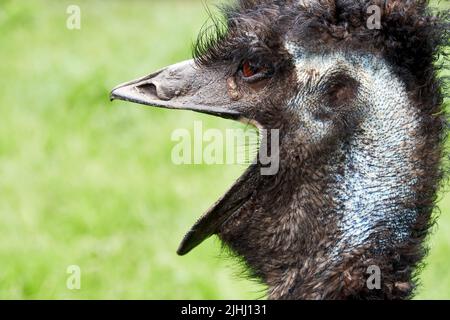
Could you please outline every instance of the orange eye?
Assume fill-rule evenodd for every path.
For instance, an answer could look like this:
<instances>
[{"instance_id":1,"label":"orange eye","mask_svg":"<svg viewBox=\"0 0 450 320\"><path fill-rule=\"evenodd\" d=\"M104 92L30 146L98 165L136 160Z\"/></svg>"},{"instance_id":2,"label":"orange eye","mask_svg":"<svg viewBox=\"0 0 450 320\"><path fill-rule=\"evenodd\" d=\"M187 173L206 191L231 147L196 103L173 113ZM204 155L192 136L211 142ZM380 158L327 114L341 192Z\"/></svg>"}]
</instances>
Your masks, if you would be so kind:
<instances>
[{"instance_id":1,"label":"orange eye","mask_svg":"<svg viewBox=\"0 0 450 320\"><path fill-rule=\"evenodd\" d=\"M256 64L254 64L248 60L244 60L241 65L240 67L240 71L239 71L242 79L247 82L251 83L255 83L268 78L272 76L273 72L271 67L264 65L261 67Z\"/></svg>"},{"instance_id":2,"label":"orange eye","mask_svg":"<svg viewBox=\"0 0 450 320\"><path fill-rule=\"evenodd\" d=\"M255 71L251 65L248 61L245 61L242 66L242 73L244 77L249 78L255 75L256 73Z\"/></svg>"}]
</instances>

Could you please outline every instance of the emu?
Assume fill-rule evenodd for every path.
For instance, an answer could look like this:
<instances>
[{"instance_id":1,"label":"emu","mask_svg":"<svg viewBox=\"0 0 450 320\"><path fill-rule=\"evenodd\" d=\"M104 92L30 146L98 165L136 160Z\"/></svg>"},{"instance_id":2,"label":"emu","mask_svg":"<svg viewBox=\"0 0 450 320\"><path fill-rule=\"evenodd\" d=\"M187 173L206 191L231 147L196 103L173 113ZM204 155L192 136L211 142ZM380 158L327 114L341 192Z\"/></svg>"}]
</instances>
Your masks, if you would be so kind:
<instances>
[{"instance_id":1,"label":"emu","mask_svg":"<svg viewBox=\"0 0 450 320\"><path fill-rule=\"evenodd\" d=\"M417 289L417 276L427 249L425 241L434 220L432 214L445 171L445 147L447 120L444 105L445 81L439 77L437 62L449 40L449 13L433 11L426 0L240 0L223 8L223 19L213 19L215 30L203 29L194 48L194 58L165 68L142 78L118 86L111 92L111 98L164 108L190 110L253 124L258 128L279 129L279 171L273 175L261 175L261 163L252 164L221 199L204 214L186 235L177 251L183 256L211 235L217 235L233 253L243 258L251 274L266 284L269 299L409 299ZM371 5L377 5L381 12L379 29L369 29L367 25ZM367 284L372 268L380 270L380 285L374 288Z\"/></svg>"}]
</instances>

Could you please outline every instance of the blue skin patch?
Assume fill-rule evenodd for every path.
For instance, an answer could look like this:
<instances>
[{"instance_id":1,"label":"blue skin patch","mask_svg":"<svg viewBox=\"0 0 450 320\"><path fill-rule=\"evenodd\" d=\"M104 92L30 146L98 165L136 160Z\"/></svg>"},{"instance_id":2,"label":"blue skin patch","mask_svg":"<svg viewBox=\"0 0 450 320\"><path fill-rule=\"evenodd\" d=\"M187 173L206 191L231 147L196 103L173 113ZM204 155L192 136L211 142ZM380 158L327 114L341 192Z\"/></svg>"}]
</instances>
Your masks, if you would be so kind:
<instances>
[{"instance_id":1,"label":"blue skin patch","mask_svg":"<svg viewBox=\"0 0 450 320\"><path fill-rule=\"evenodd\" d=\"M411 227L417 219L417 209L407 208L407 204L416 199L412 188L417 181L413 174L416 165L413 161L419 118L409 100L402 82L395 77L387 65L381 60L371 55L346 55L338 53L321 56L305 54L302 49L291 43L287 43L286 48L294 58L299 85L303 89L290 101L289 108L305 108L302 112L298 112L304 130L309 131L310 139L307 143L318 143L328 131L327 124L308 116L305 104L310 106L322 102L315 81L306 70L316 69L319 75L329 72L339 64L344 65L352 77L360 83L360 89L352 107L364 116L358 128L346 142L336 146L336 154L330 158L335 162L329 164L328 172L332 175L334 182L330 187L330 191L336 204L336 211L340 218L337 227L341 235L335 247L331 249L332 256L337 258L343 252L354 250L368 243L368 239L375 239L378 251L409 239ZM383 235L377 236L382 231Z\"/></svg>"}]
</instances>

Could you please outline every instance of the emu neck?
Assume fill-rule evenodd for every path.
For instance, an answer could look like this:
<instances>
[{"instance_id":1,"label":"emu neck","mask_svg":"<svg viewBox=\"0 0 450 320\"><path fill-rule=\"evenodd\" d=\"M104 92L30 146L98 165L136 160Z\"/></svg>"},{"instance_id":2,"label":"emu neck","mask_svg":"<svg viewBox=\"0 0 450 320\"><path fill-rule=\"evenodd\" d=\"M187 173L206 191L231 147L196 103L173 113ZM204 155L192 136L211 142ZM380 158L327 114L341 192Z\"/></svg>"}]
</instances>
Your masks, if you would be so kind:
<instances>
[{"instance_id":1,"label":"emu neck","mask_svg":"<svg viewBox=\"0 0 450 320\"><path fill-rule=\"evenodd\" d=\"M281 150L280 174L263 179L250 200L227 223L218 234L222 240L247 262L253 275L263 280L269 287L269 298L276 299L404 298L410 295L413 289L411 278L414 266L421 256L402 252L418 250L422 238L413 235L419 212L415 204L418 173L424 164L422 158L418 157L416 148L421 138L419 132L420 121L400 81L391 75L385 66L368 69L361 81L364 87L361 107L365 116L356 130L348 137L338 143L332 151L316 160L313 154L306 157L301 153L292 156L292 149ZM376 266L382 271L382 289L370 289L367 285L369 266Z\"/></svg>"},{"instance_id":2,"label":"emu neck","mask_svg":"<svg viewBox=\"0 0 450 320\"><path fill-rule=\"evenodd\" d=\"M340 218L338 229L343 234L334 251L338 255L371 242L374 251L380 252L389 247L407 240L411 235L410 229L417 217L417 208L411 206L415 198L414 186L417 182L417 171L422 164L417 156L417 145L421 142L418 138L419 126L419 118L409 100L402 85L397 79L381 68L370 74L365 85L368 105L364 110L364 118L360 126L348 140L342 143L336 154L344 162L331 164L331 173L335 181L330 190L333 195ZM376 243L370 241L377 237Z\"/></svg>"}]
</instances>

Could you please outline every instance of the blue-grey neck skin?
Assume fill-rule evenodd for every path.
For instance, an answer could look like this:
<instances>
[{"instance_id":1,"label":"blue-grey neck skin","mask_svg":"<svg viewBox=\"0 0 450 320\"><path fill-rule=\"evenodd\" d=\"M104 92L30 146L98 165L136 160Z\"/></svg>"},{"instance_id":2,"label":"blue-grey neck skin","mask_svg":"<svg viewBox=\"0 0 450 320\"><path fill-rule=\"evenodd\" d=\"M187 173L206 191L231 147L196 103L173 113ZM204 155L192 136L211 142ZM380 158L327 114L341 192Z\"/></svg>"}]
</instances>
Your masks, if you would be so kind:
<instances>
[{"instance_id":1,"label":"blue-grey neck skin","mask_svg":"<svg viewBox=\"0 0 450 320\"><path fill-rule=\"evenodd\" d=\"M341 241L344 248L359 247L375 236L377 232L391 231L388 238L391 243L387 243L386 235L377 237L380 251L387 246L407 240L410 236L410 230L417 216L416 208L407 208L406 204L411 202L414 197L413 187L416 181L413 174L414 166L415 134L418 130L418 118L406 95L404 87L399 80L394 77L387 67L378 61L372 61L367 58L355 59L365 71L366 106L364 110L365 117L359 129L353 136L348 144L342 147L340 151L346 155L346 160L343 166L343 175L336 175L335 197L340 209L343 213L341 222L339 226L344 237Z\"/></svg>"},{"instance_id":2,"label":"blue-grey neck skin","mask_svg":"<svg viewBox=\"0 0 450 320\"><path fill-rule=\"evenodd\" d=\"M415 166L414 153L417 142L415 135L419 127L418 117L409 100L402 82L395 77L385 62L371 55L346 55L339 53L321 56L304 54L301 49L287 43L287 48L294 57L298 81L306 87L288 104L292 108L300 108L308 103L316 103L312 89L315 79L311 79L311 68L317 71L317 80L323 74L339 65L347 71L360 85L356 99L352 108L356 108L362 116L358 127L346 141L342 141L336 145L335 154L330 159L329 172L334 182L329 191L332 195L338 217L337 227L340 237L330 255L335 259L342 253L362 246L372 239L376 239L376 251L399 244L410 237L410 230L417 217L417 209L406 206L415 196L413 190L416 180L413 173ZM302 122L308 127L313 128L309 143L319 142L326 133L328 124L303 115Z\"/></svg>"}]
</instances>

